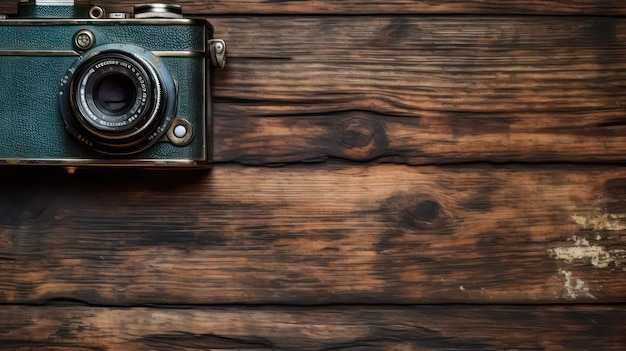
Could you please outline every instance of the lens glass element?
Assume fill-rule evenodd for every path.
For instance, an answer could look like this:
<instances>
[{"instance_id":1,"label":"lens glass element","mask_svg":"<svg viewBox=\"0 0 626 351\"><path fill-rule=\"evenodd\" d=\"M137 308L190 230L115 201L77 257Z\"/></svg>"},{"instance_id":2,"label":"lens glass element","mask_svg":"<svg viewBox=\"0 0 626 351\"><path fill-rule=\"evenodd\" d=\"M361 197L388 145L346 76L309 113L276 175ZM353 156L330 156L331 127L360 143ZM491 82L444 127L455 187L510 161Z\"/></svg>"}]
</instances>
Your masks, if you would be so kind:
<instances>
[{"instance_id":1,"label":"lens glass element","mask_svg":"<svg viewBox=\"0 0 626 351\"><path fill-rule=\"evenodd\" d=\"M154 116L152 112L161 104L159 79L150 74L148 69L139 61L124 55L113 53L100 55L81 66L82 70L77 76L78 80L74 90L74 104L80 122L94 133L106 138L113 138L117 135L126 135L135 131L140 131L151 122Z\"/></svg>"},{"instance_id":2,"label":"lens glass element","mask_svg":"<svg viewBox=\"0 0 626 351\"><path fill-rule=\"evenodd\" d=\"M93 97L96 105L102 112L110 114L118 114L122 112L127 112L132 106L135 101L137 93L137 88L132 80L124 74L113 73L104 77L98 82L95 84Z\"/></svg>"}]
</instances>

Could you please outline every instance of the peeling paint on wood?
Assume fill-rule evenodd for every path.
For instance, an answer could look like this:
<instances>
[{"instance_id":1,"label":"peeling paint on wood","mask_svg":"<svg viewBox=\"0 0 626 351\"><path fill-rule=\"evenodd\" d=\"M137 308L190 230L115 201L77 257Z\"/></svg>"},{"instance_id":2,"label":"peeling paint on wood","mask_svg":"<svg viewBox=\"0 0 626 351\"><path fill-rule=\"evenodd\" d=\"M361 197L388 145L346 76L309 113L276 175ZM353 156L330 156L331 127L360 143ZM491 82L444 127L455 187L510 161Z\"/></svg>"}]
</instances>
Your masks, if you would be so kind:
<instances>
[{"instance_id":1,"label":"peeling paint on wood","mask_svg":"<svg viewBox=\"0 0 626 351\"><path fill-rule=\"evenodd\" d=\"M616 267L620 267L626 253L626 250L622 249L608 249L595 243L590 243L587 239L575 236L567 240L573 242L572 246L557 247L550 250L555 259L569 263L590 264L595 268L607 268L611 264Z\"/></svg>"},{"instance_id":2,"label":"peeling paint on wood","mask_svg":"<svg viewBox=\"0 0 626 351\"><path fill-rule=\"evenodd\" d=\"M596 298L591 292L589 288L586 283L582 280L573 276L571 272L562 269L558 271L564 285L564 297L570 299L576 299L580 297L596 299Z\"/></svg>"},{"instance_id":3,"label":"peeling paint on wood","mask_svg":"<svg viewBox=\"0 0 626 351\"><path fill-rule=\"evenodd\" d=\"M597 231L626 231L626 214L618 214L597 212L588 216L580 215L575 215L571 217L576 223L584 229L589 229Z\"/></svg>"}]
</instances>

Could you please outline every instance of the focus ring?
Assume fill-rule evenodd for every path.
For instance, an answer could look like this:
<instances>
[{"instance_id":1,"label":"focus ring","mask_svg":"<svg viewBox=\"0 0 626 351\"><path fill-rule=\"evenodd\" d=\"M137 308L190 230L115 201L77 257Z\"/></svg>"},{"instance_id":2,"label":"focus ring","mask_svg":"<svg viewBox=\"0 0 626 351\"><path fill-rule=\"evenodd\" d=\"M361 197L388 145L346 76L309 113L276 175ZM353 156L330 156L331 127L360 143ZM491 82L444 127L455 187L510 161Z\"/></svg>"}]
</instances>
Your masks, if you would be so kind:
<instances>
[{"instance_id":1,"label":"focus ring","mask_svg":"<svg viewBox=\"0 0 626 351\"><path fill-rule=\"evenodd\" d=\"M136 61L117 53L98 55L82 65L80 71L76 72L71 88L72 104L76 117L83 126L94 134L106 137L120 138L136 131L137 125L150 116L153 98L160 101L160 81L149 75L143 67Z\"/></svg>"},{"instance_id":2,"label":"focus ring","mask_svg":"<svg viewBox=\"0 0 626 351\"><path fill-rule=\"evenodd\" d=\"M164 136L175 114L176 100L176 91L174 81L157 57L145 50L135 46L123 44L111 44L96 48L82 55L68 71L61 83L60 96L60 106L67 130L80 142L101 153L112 155L125 155L132 154L145 150Z\"/></svg>"}]
</instances>

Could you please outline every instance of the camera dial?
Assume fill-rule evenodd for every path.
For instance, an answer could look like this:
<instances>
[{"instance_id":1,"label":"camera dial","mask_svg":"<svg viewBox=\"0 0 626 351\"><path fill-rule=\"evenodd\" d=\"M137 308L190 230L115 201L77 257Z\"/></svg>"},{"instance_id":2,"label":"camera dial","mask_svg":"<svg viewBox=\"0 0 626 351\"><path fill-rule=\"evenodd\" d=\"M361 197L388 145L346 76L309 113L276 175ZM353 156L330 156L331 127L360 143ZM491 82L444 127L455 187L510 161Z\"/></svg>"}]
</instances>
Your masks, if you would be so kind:
<instances>
[{"instance_id":1,"label":"camera dial","mask_svg":"<svg viewBox=\"0 0 626 351\"><path fill-rule=\"evenodd\" d=\"M138 19L155 18L165 18L174 19L183 18L182 9L180 5L170 4L157 4L142 4L134 6L134 17Z\"/></svg>"},{"instance_id":2,"label":"camera dial","mask_svg":"<svg viewBox=\"0 0 626 351\"><path fill-rule=\"evenodd\" d=\"M142 151L154 144L166 134L175 115L176 95L175 83L167 70L159 63L158 58L147 51L135 46L123 44L110 44L98 47L82 55L70 68L61 82L60 95L60 106L66 128L77 140L102 153L114 155L127 155Z\"/></svg>"}]
</instances>

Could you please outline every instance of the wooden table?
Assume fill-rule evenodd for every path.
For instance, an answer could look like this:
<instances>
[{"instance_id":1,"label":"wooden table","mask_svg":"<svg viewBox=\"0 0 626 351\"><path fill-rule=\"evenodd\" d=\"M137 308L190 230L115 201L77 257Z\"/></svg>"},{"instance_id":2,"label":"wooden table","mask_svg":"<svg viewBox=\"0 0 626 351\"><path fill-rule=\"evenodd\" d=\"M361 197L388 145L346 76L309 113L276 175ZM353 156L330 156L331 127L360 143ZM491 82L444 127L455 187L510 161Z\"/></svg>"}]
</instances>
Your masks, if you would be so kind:
<instances>
[{"instance_id":1,"label":"wooden table","mask_svg":"<svg viewBox=\"0 0 626 351\"><path fill-rule=\"evenodd\" d=\"M208 16L229 47L228 67L214 74L214 168L208 172L155 172L87 169L71 175L57 169L3 168L0 181L0 350L221 350L625 350L626 342L626 150L626 5L621 0L415 1L189 1L180 1L187 13ZM111 11L129 10L128 1L112 0L101 3ZM11 12L15 4L3 3L0 12Z\"/></svg>"}]
</instances>

